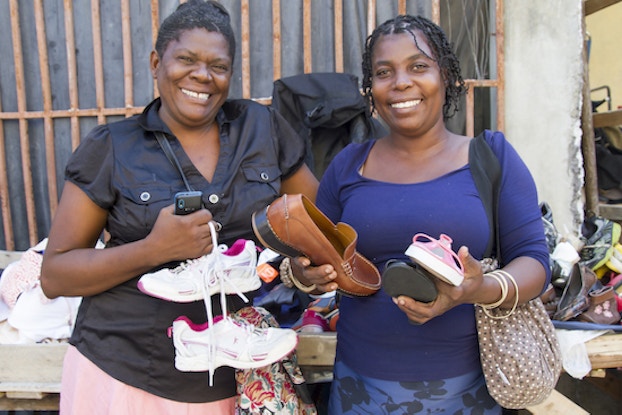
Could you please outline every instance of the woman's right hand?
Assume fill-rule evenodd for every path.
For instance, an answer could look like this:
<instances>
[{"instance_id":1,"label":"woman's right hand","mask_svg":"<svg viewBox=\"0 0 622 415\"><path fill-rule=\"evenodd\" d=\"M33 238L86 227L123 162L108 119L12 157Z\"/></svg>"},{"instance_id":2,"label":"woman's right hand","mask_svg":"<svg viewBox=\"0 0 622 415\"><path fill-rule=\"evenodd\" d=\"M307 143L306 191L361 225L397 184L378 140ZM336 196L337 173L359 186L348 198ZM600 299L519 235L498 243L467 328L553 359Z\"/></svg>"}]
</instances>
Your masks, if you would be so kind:
<instances>
[{"instance_id":1,"label":"woman's right hand","mask_svg":"<svg viewBox=\"0 0 622 415\"><path fill-rule=\"evenodd\" d=\"M161 253L162 263L179 260L184 260L192 258L197 258L203 255L211 253L213 248L211 232L209 224L213 217L210 211L206 209L202 209L186 215L174 215L174 205L169 205L162 209L159 213L153 228L145 240L154 245L154 250Z\"/></svg>"},{"instance_id":2,"label":"woman's right hand","mask_svg":"<svg viewBox=\"0 0 622 415\"><path fill-rule=\"evenodd\" d=\"M334 281L337 277L337 273L334 269L332 265L328 264L317 266L312 266L310 260L305 257L291 258L292 270L294 275L303 285L308 286L315 284L317 290L321 293L333 291L337 290L338 286Z\"/></svg>"}]
</instances>

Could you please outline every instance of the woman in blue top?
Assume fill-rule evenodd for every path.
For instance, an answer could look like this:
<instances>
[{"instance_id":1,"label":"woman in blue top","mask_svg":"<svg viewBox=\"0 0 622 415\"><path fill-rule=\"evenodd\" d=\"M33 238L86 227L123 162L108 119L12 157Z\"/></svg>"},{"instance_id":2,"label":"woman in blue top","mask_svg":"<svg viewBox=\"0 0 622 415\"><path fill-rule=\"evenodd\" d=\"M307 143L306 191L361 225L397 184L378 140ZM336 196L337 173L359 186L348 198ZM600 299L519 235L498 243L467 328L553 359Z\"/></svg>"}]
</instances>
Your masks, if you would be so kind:
<instances>
[{"instance_id":1,"label":"woman in blue top","mask_svg":"<svg viewBox=\"0 0 622 415\"><path fill-rule=\"evenodd\" d=\"M469 168L468 151L471 138L448 131L445 121L452 116L465 89L458 62L442 30L423 17L399 16L378 27L367 39L363 62L363 90L372 107L385 122L390 131L386 137L360 144L351 144L334 159L321 181L316 204L334 222L343 221L353 226L358 233L357 250L372 261L382 272L389 259L408 260L404 253L418 232L438 238L440 234L449 234L465 268L465 279L458 287L436 280L438 295L434 301L425 304L403 295L393 299L382 290L368 297L342 297L340 304L337 351L329 410L330 415L372 413L458 413L499 414L502 410L488 394L480 364L473 303L494 304L502 295L499 281L483 273L480 263L490 237L487 217ZM520 304L538 296L550 279L548 256L534 181L525 164L500 132L486 134L486 139L501 163L502 173L499 207L499 220L503 269L517 279L518 293L510 283L507 298L499 307L510 308L517 297ZM316 284L320 291L336 290L335 273L331 265L313 267L305 257L294 260L294 271L304 285Z\"/></svg>"}]
</instances>

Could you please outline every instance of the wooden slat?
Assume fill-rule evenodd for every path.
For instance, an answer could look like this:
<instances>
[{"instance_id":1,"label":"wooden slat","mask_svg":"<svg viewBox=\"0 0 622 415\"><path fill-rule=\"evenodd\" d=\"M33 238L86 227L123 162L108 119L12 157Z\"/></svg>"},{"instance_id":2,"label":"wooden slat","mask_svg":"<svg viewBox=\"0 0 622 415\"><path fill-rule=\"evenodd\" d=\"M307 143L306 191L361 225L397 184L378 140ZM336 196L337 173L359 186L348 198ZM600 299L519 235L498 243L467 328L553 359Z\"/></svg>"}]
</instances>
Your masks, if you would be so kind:
<instances>
[{"instance_id":1,"label":"wooden slat","mask_svg":"<svg viewBox=\"0 0 622 415\"><path fill-rule=\"evenodd\" d=\"M43 8L43 0L36 0L33 2L35 15L37 44L41 82L43 106L43 110L47 114L52 110L52 98L51 85L49 73L49 62L47 48L46 31ZM58 199L57 185L56 164L53 123L51 118L46 115L44 118L44 134L45 140L46 170L48 182L48 199L52 216L56 211Z\"/></svg>"},{"instance_id":2,"label":"wooden slat","mask_svg":"<svg viewBox=\"0 0 622 415\"><path fill-rule=\"evenodd\" d=\"M593 369L615 368L622 367L622 334L614 334L612 335L603 335L591 340L586 343L586 349Z\"/></svg>"},{"instance_id":3,"label":"wooden slat","mask_svg":"<svg viewBox=\"0 0 622 415\"><path fill-rule=\"evenodd\" d=\"M64 0L64 14L66 45L68 81L70 104L71 111L74 113L70 116L71 127L71 136L72 150L76 149L80 141L80 133L78 116L75 112L79 107L78 93L77 70L74 26L73 5L72 0Z\"/></svg>"},{"instance_id":4,"label":"wooden slat","mask_svg":"<svg viewBox=\"0 0 622 415\"><path fill-rule=\"evenodd\" d=\"M0 410L13 411L51 411L58 410L59 406L60 396L59 394L51 394L45 396L40 399L11 399L0 395Z\"/></svg>"},{"instance_id":5,"label":"wooden slat","mask_svg":"<svg viewBox=\"0 0 622 415\"><path fill-rule=\"evenodd\" d=\"M76 45L75 38L73 0L63 0L65 43L68 84L69 108L53 109L51 101L51 90L43 10L44 0L33 0L35 14L43 106L41 110L28 110L26 104L21 41L19 37L19 0L10 0L16 72L17 111L0 113L0 194L6 249L14 249L13 220L10 207L9 180L6 168L5 140L2 120L16 120L18 124L24 182L26 213L28 220L28 238L33 246L42 232L37 226L28 140L29 120L42 120L44 125L49 203L51 217L55 212L58 195L56 171L54 125L56 119L67 118L70 122L71 151L76 148L81 138L80 121L83 117L96 117L98 123L105 123L110 116L129 116L142 112L143 106L136 107L134 103L130 9L130 0L120 1L123 48L124 106L120 108L106 108L103 68L103 51L100 0L91 0L91 12L94 60L95 108L79 108ZM256 98L251 96L250 51L250 0L242 0L242 48L243 96L270 105L271 97ZM303 72L308 73L313 71L312 0L303 0L302 14L303 30ZM281 0L272 0L273 46L273 79L282 77ZM344 71L343 28L343 0L334 0L334 67L337 72ZM497 66L498 80L503 78L503 0L497 0L496 5ZM486 87L497 88L498 129L503 129L504 94L503 85L496 80L484 80L483 84L473 82L472 87ZM159 14L160 0L151 0L151 25L153 45L156 41L159 25ZM367 35L376 27L377 0L367 0ZM440 0L432 0L432 20L438 23L440 19ZM406 13L407 0L397 0L398 13ZM468 117L471 126L474 112L469 107ZM159 96L155 79L153 85L154 96Z\"/></svg>"},{"instance_id":6,"label":"wooden slat","mask_svg":"<svg viewBox=\"0 0 622 415\"><path fill-rule=\"evenodd\" d=\"M335 66L335 71L341 73L344 71L343 39L343 0L334 0L334 42L335 54L334 58Z\"/></svg>"},{"instance_id":7,"label":"wooden slat","mask_svg":"<svg viewBox=\"0 0 622 415\"><path fill-rule=\"evenodd\" d=\"M155 48L155 44L157 40L157 37L159 25L159 0L151 0L151 20L152 42L153 48ZM158 92L157 81L154 77L153 81L153 85L154 97L157 97L159 93Z\"/></svg>"},{"instance_id":8,"label":"wooden slat","mask_svg":"<svg viewBox=\"0 0 622 415\"><path fill-rule=\"evenodd\" d=\"M103 124L106 120L104 115L101 111L105 106L104 80L103 67L103 55L102 40L101 25L100 0L91 0L91 19L93 43L94 67L94 73L96 100L96 105L98 112L97 119L99 124Z\"/></svg>"},{"instance_id":9,"label":"wooden slat","mask_svg":"<svg viewBox=\"0 0 622 415\"><path fill-rule=\"evenodd\" d=\"M62 364L67 348L67 343L50 343L46 344L0 344L0 390L4 392L28 391L47 392L60 392L59 386L62 370ZM15 388L14 384L29 384L29 388Z\"/></svg>"},{"instance_id":10,"label":"wooden slat","mask_svg":"<svg viewBox=\"0 0 622 415\"><path fill-rule=\"evenodd\" d=\"M622 204L599 204L599 215L606 218L614 221L621 222L622 220Z\"/></svg>"},{"instance_id":11,"label":"wooden slat","mask_svg":"<svg viewBox=\"0 0 622 415\"><path fill-rule=\"evenodd\" d=\"M241 22L242 20L241 36L242 72L242 96L247 99L251 97L251 88L250 81L251 77L250 64L250 28L249 5L249 0L241 0Z\"/></svg>"},{"instance_id":12,"label":"wooden slat","mask_svg":"<svg viewBox=\"0 0 622 415\"><path fill-rule=\"evenodd\" d=\"M537 405L528 407L527 411L533 415L588 415L590 414L578 405L556 390L553 390L550 396L543 402Z\"/></svg>"},{"instance_id":13,"label":"wooden slat","mask_svg":"<svg viewBox=\"0 0 622 415\"><path fill-rule=\"evenodd\" d=\"M592 118L592 123L594 128L597 128L609 126L622 126L622 110L615 110L611 111L597 113L593 113Z\"/></svg>"},{"instance_id":14,"label":"wooden slat","mask_svg":"<svg viewBox=\"0 0 622 415\"><path fill-rule=\"evenodd\" d=\"M25 204L28 228L28 232L30 244L33 245L37 242L36 223L36 215L34 203L34 192L32 180L30 145L28 130L28 121L22 118L18 120L23 182L23 188L25 195ZM19 15L19 8L17 0L11 0L10 4L11 24L13 52L15 67L15 74L17 105L18 111L22 113L27 111L25 78L24 71L23 53L20 28Z\"/></svg>"},{"instance_id":15,"label":"wooden slat","mask_svg":"<svg viewBox=\"0 0 622 415\"><path fill-rule=\"evenodd\" d=\"M272 13L273 35L273 80L281 79L282 67L282 58L281 54L282 48L281 23L280 0L272 0Z\"/></svg>"},{"instance_id":16,"label":"wooden slat","mask_svg":"<svg viewBox=\"0 0 622 415\"><path fill-rule=\"evenodd\" d=\"M334 364L336 345L336 333L323 333L319 334L299 334L299 342L296 351L299 365L304 366L331 366Z\"/></svg>"},{"instance_id":17,"label":"wooden slat","mask_svg":"<svg viewBox=\"0 0 622 415\"><path fill-rule=\"evenodd\" d=\"M466 115L466 125L465 127L466 131L466 135L472 137L474 136L474 98L475 92L473 88L468 88L466 95L466 109L465 107Z\"/></svg>"},{"instance_id":18,"label":"wooden slat","mask_svg":"<svg viewBox=\"0 0 622 415\"><path fill-rule=\"evenodd\" d=\"M303 65L304 69L304 73L311 73L313 68L312 63L312 36L311 27L312 23L311 6L311 0L303 0L303 53L304 61Z\"/></svg>"},{"instance_id":19,"label":"wooden slat","mask_svg":"<svg viewBox=\"0 0 622 415\"><path fill-rule=\"evenodd\" d=\"M122 0L121 4L122 8L122 25L123 53L124 83L124 93L126 112L126 116L130 116L132 113L130 109L134 106L133 77L132 46L130 16L130 7L129 0Z\"/></svg>"},{"instance_id":20,"label":"wooden slat","mask_svg":"<svg viewBox=\"0 0 622 415\"><path fill-rule=\"evenodd\" d=\"M440 0L433 0L432 3L432 14L431 19L435 24L440 25Z\"/></svg>"},{"instance_id":21,"label":"wooden slat","mask_svg":"<svg viewBox=\"0 0 622 415\"><path fill-rule=\"evenodd\" d=\"M504 83L505 75L504 54L505 56L504 37L504 4L503 0L497 0L495 4L495 23L496 53L496 84L497 92L496 96L497 114L497 124L496 129L503 132L505 128L505 88Z\"/></svg>"},{"instance_id":22,"label":"wooden slat","mask_svg":"<svg viewBox=\"0 0 622 415\"><path fill-rule=\"evenodd\" d=\"M23 252L19 251L5 250L0 250L0 267L1 269L5 269L10 263L17 261L21 258Z\"/></svg>"},{"instance_id":23,"label":"wooden slat","mask_svg":"<svg viewBox=\"0 0 622 415\"><path fill-rule=\"evenodd\" d=\"M142 112L144 107L133 107L131 108L105 108L99 109L95 108L85 109L81 109L57 110L53 111L48 114L42 111L29 111L24 113L16 112L6 112L0 113L0 120L5 119L13 119L18 120L22 119L26 120L31 119L40 119L47 115L51 118L69 118L92 117L96 117L102 114L106 116L122 115L127 112L134 114Z\"/></svg>"},{"instance_id":24,"label":"wooden slat","mask_svg":"<svg viewBox=\"0 0 622 415\"><path fill-rule=\"evenodd\" d=\"M376 1L374 0L368 0L367 17L367 36L371 35L376 26Z\"/></svg>"},{"instance_id":25,"label":"wooden slat","mask_svg":"<svg viewBox=\"0 0 622 415\"><path fill-rule=\"evenodd\" d=\"M15 249L13 228L12 223L11 208L9 202L9 195L8 178L6 160L4 126L2 119L0 117L0 205L2 214L2 218L5 242L5 246L9 250ZM0 115L2 115L2 100L0 100Z\"/></svg>"},{"instance_id":26,"label":"wooden slat","mask_svg":"<svg viewBox=\"0 0 622 415\"><path fill-rule=\"evenodd\" d=\"M406 14L406 0L399 0L398 3L398 14ZM437 0L433 0L435 1Z\"/></svg>"},{"instance_id":27,"label":"wooden slat","mask_svg":"<svg viewBox=\"0 0 622 415\"><path fill-rule=\"evenodd\" d=\"M612 5L619 3L622 0L585 0L584 5L584 13L586 16L594 13Z\"/></svg>"}]
</instances>

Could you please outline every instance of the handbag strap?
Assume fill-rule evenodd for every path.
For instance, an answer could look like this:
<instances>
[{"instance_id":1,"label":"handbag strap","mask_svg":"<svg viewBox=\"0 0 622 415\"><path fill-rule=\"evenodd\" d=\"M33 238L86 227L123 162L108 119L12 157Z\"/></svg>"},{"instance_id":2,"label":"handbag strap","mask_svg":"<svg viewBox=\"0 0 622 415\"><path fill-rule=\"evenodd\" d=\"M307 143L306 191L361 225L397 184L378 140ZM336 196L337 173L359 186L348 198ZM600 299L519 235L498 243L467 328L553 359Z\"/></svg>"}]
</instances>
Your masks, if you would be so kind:
<instances>
[{"instance_id":1,"label":"handbag strap","mask_svg":"<svg viewBox=\"0 0 622 415\"><path fill-rule=\"evenodd\" d=\"M178 171L188 191L192 191L193 189L190 185L177 158L174 153L172 149L168 140L163 133L159 131L155 131L154 133L160 146L170 162Z\"/></svg>"},{"instance_id":2,"label":"handbag strap","mask_svg":"<svg viewBox=\"0 0 622 415\"><path fill-rule=\"evenodd\" d=\"M501 168L498 158L490 146L485 139L486 130L470 141L469 150L469 165L477 189L484 206L488 219L490 230L490 235L484 258L490 257L493 253L493 246L496 248L495 257L501 267L502 261L500 249L500 240L498 218L498 199L500 190Z\"/></svg>"}]
</instances>

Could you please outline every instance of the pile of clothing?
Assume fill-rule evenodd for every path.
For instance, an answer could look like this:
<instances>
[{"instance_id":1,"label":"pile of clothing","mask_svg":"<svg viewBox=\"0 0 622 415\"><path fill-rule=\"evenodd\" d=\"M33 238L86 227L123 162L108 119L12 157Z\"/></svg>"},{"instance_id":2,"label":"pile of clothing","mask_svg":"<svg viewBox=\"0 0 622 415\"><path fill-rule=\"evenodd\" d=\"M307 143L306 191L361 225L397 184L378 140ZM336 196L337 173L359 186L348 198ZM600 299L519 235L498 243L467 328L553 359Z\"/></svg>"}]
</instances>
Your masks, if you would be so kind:
<instances>
[{"instance_id":1,"label":"pile of clothing","mask_svg":"<svg viewBox=\"0 0 622 415\"><path fill-rule=\"evenodd\" d=\"M0 275L0 344L19 344L57 342L67 341L73 329L78 308L81 302L82 297L59 297L55 299L50 299L46 297L41 288L39 280L44 249L47 245L47 239L43 239L38 244L23 252L20 259L9 264Z\"/></svg>"}]
</instances>

